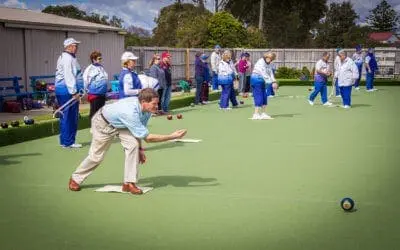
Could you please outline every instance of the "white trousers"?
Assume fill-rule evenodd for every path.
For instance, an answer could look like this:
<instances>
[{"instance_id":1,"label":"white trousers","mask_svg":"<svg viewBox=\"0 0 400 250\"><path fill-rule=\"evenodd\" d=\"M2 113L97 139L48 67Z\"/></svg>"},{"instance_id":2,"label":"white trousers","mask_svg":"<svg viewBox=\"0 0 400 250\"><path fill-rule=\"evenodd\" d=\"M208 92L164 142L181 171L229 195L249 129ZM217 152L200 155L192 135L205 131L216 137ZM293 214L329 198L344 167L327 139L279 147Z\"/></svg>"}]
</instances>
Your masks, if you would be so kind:
<instances>
[{"instance_id":1,"label":"white trousers","mask_svg":"<svg viewBox=\"0 0 400 250\"><path fill-rule=\"evenodd\" d=\"M125 156L124 183L130 182L137 183L138 179L139 150L139 144L137 140L128 129L117 129L108 124L101 115L101 109L92 117L92 136L93 136L88 156L84 159L72 175L72 179L79 184L80 184L96 169L103 160L105 155L112 143L115 136L119 137L121 143L124 149Z\"/></svg>"}]
</instances>

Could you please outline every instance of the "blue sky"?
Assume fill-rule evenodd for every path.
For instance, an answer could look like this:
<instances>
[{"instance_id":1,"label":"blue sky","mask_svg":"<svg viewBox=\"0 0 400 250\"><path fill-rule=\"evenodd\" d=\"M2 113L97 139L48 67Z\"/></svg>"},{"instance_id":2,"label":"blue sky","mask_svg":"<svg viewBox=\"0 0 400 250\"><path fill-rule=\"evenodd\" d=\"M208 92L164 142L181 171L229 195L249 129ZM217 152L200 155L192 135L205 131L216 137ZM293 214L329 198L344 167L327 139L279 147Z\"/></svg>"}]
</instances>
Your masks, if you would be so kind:
<instances>
[{"instance_id":1,"label":"blue sky","mask_svg":"<svg viewBox=\"0 0 400 250\"><path fill-rule=\"evenodd\" d=\"M0 0L0 6L17 7L40 11L48 5L65 5L72 4L76 6L80 9L86 11L87 13L94 12L104 15L112 16L116 15L124 20L124 26L135 25L146 29L151 30L155 27L154 18L158 16L159 10L163 7L175 2L175 0L96 0L98 1L90 0ZM353 4L354 8L360 17L359 23L364 22L369 10L375 7L381 0L350 0ZM397 12L400 13L400 0L387 0ZM206 0L207 8L213 11L214 0ZM341 2L344 0L328 0L328 2Z\"/></svg>"}]
</instances>

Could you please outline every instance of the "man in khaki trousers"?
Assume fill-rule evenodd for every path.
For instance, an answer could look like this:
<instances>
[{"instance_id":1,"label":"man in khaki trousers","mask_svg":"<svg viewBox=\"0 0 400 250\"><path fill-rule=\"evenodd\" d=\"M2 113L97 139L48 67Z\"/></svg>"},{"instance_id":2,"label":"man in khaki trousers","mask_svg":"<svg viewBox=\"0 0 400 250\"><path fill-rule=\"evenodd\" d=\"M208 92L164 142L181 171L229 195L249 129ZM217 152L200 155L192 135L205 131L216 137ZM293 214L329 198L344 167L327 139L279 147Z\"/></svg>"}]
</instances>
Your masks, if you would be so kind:
<instances>
[{"instance_id":1,"label":"man in khaki trousers","mask_svg":"<svg viewBox=\"0 0 400 250\"><path fill-rule=\"evenodd\" d=\"M146 126L152 114L157 111L159 99L157 92L149 87L140 91L139 97L131 97L123 99L111 104L106 105L95 114L92 119L92 141L88 156L83 161L78 167L72 175L69 182L69 189L73 191L80 191L82 182L96 169L103 160L105 154L109 148L114 137L117 136L120 140L125 152L125 159L124 182L122 190L134 194L143 194L142 190L136 186L138 179L138 164L146 162L146 157L142 146L142 139L148 142L160 142L182 138L188 130L184 129L178 130L168 135L150 134Z\"/></svg>"}]
</instances>

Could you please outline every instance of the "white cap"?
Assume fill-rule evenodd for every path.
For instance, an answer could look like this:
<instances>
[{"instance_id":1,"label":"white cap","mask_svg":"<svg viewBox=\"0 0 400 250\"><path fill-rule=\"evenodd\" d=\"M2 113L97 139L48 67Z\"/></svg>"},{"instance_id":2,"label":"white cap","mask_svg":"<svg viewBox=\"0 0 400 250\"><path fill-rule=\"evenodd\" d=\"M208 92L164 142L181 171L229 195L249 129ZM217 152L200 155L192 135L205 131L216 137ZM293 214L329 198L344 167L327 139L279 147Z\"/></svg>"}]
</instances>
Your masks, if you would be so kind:
<instances>
[{"instance_id":1,"label":"white cap","mask_svg":"<svg viewBox=\"0 0 400 250\"><path fill-rule=\"evenodd\" d=\"M68 38L64 41L63 46L64 44L64 48L68 46L74 44L78 44L82 42L76 40L73 38Z\"/></svg>"},{"instance_id":2,"label":"white cap","mask_svg":"<svg viewBox=\"0 0 400 250\"><path fill-rule=\"evenodd\" d=\"M124 52L121 57L121 61L124 62L130 60L136 60L139 58L136 56L131 52Z\"/></svg>"}]
</instances>

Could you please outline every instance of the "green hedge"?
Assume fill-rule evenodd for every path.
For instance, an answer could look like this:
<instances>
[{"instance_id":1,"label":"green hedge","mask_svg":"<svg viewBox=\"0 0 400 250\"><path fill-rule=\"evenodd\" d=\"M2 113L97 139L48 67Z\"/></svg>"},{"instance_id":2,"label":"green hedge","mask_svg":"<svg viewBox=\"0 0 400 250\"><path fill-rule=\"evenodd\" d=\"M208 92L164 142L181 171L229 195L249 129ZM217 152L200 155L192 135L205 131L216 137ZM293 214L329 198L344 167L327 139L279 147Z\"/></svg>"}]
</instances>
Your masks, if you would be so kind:
<instances>
[{"instance_id":1,"label":"green hedge","mask_svg":"<svg viewBox=\"0 0 400 250\"><path fill-rule=\"evenodd\" d=\"M303 67L300 71L300 69L285 67L279 67L276 71L275 77L277 78L288 79L300 79L303 77L307 79L309 79L311 78L311 74L310 70L306 67Z\"/></svg>"},{"instance_id":2,"label":"green hedge","mask_svg":"<svg viewBox=\"0 0 400 250\"><path fill-rule=\"evenodd\" d=\"M37 123L33 125L27 125L23 124L18 127L13 127L9 126L9 128L5 129L0 129L0 146L4 146L8 145L37 139L54 135L59 134L59 124L58 119L50 119L52 120L42 121ZM81 116L78 125L78 129L84 129L89 127L89 118L87 114Z\"/></svg>"},{"instance_id":3,"label":"green hedge","mask_svg":"<svg viewBox=\"0 0 400 250\"><path fill-rule=\"evenodd\" d=\"M58 119L54 119L50 118L52 119L46 120L36 121L36 124L32 125L26 125L20 120L20 127L10 127L6 129L0 129L0 146L4 146L23 142L37 139L54 135L59 134L59 124ZM181 108L189 105L194 102L194 95L179 97L173 99L170 104L170 108L173 109ZM82 114L78 124L78 129L84 129L89 128L90 124L88 114ZM219 99L221 93L217 92L214 92L209 94L209 100L211 101Z\"/></svg>"}]
</instances>

